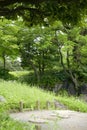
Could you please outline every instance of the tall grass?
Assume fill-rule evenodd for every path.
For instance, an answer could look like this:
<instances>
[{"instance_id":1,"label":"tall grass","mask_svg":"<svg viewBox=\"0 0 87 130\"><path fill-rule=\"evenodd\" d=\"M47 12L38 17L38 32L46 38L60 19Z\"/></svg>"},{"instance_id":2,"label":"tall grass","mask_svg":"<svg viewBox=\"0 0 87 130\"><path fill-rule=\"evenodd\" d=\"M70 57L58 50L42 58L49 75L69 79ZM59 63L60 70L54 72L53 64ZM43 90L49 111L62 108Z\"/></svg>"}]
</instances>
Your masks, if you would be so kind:
<instances>
[{"instance_id":1,"label":"tall grass","mask_svg":"<svg viewBox=\"0 0 87 130\"><path fill-rule=\"evenodd\" d=\"M87 103L75 97L68 97L67 95L61 96L62 95L55 96L53 93L47 92L35 86L29 86L25 84L19 83L15 81L0 81L0 95L4 96L6 98L7 102L4 104L0 103L0 106L2 105L2 107L0 107L0 109L0 110L5 109L5 110L12 109L18 110L19 108L19 103L20 101L24 102L24 108L27 108L31 110L32 108L32 110L36 108L36 101L40 101L40 105L41 109L45 109L46 107L46 102L48 101L53 102L55 98L56 99L60 102L66 105L68 109L84 112L87 112Z\"/></svg>"},{"instance_id":2,"label":"tall grass","mask_svg":"<svg viewBox=\"0 0 87 130\"><path fill-rule=\"evenodd\" d=\"M77 97L69 96L71 97L67 96L63 96L65 97L59 96L58 95L58 100L64 104L68 107L68 109L82 112L87 112L87 102L86 102L82 100Z\"/></svg>"},{"instance_id":3,"label":"tall grass","mask_svg":"<svg viewBox=\"0 0 87 130\"><path fill-rule=\"evenodd\" d=\"M24 105L27 109L27 107L29 108L33 108L31 109L35 108L36 102L36 101L40 101L42 109L43 108L44 108L47 100L48 101L53 101L55 97L54 95L49 93L50 92L46 92L38 88L33 86L29 86L25 84L18 83L14 81L13 82L11 81L6 82L8 81L3 81L1 82L0 83L0 88L1 92L0 90L0 95L4 96L6 98L7 102L9 108L13 108L17 109L19 106L19 102L21 101L25 103Z\"/></svg>"}]
</instances>

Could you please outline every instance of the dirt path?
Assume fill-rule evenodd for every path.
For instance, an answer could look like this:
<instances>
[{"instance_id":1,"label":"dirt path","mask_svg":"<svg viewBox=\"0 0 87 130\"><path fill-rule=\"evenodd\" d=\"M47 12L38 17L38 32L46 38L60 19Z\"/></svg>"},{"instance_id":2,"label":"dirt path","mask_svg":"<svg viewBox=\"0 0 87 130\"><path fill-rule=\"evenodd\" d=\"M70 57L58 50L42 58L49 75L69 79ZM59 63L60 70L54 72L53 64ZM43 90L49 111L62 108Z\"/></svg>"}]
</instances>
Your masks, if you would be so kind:
<instances>
[{"instance_id":1,"label":"dirt path","mask_svg":"<svg viewBox=\"0 0 87 130\"><path fill-rule=\"evenodd\" d=\"M40 126L41 126L41 130L87 130L87 113L75 112L76 111L64 110L45 110L41 111L33 111L18 113L12 113L10 114L11 118L16 119L14 120L19 120L25 122L29 122L37 124Z\"/></svg>"}]
</instances>

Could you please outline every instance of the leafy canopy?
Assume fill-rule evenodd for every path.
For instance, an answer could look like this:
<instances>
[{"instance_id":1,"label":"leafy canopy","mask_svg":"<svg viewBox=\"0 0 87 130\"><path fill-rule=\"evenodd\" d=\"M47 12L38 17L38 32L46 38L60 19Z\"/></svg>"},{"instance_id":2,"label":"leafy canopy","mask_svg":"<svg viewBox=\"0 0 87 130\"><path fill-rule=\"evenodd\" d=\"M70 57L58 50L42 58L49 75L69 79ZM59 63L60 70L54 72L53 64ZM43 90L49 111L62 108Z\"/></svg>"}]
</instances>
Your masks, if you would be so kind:
<instances>
[{"instance_id":1,"label":"leafy canopy","mask_svg":"<svg viewBox=\"0 0 87 130\"><path fill-rule=\"evenodd\" d=\"M81 20L81 19L87 11L87 0L80 0L76 2L76 0L0 0L0 16L5 16L7 18L16 18L18 16L22 16L30 25L35 23L36 25L39 21L39 23L48 23L48 21L51 22L55 20L60 20L65 23L72 23L74 24Z\"/></svg>"}]
</instances>

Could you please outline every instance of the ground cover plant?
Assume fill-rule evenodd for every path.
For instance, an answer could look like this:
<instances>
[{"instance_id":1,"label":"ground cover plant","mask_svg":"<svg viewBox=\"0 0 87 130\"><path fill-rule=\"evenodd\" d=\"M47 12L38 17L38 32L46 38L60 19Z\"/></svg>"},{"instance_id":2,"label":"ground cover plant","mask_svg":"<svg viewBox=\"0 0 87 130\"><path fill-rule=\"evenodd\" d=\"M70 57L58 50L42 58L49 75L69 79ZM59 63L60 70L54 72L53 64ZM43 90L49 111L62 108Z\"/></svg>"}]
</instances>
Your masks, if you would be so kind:
<instances>
[{"instance_id":1,"label":"ground cover plant","mask_svg":"<svg viewBox=\"0 0 87 130\"><path fill-rule=\"evenodd\" d=\"M18 78L22 76L26 75L30 73L30 71L29 71L23 70L25 71L12 71L8 73L10 74L16 78Z\"/></svg>"},{"instance_id":2,"label":"ground cover plant","mask_svg":"<svg viewBox=\"0 0 87 130\"><path fill-rule=\"evenodd\" d=\"M37 87L19 83L15 81L5 81L1 80L0 83L0 95L4 96L6 98L6 102L7 103L3 104L3 108L8 110L15 109L15 110L19 110L19 103L21 100L24 104L24 108L29 108L29 110L33 110L36 109L36 101L40 101L40 108L42 109L46 109L46 102L48 101L53 102L55 99L66 105L68 108L69 109L75 110L83 112L87 112L87 103L83 101L76 97L68 97L68 95L63 95L63 96L61 95L55 96L55 94L45 91ZM54 109L53 106L52 109Z\"/></svg>"},{"instance_id":3,"label":"ground cover plant","mask_svg":"<svg viewBox=\"0 0 87 130\"><path fill-rule=\"evenodd\" d=\"M4 96L5 97L7 101L6 103L6 107L8 107L10 109L19 109L19 103L20 101L24 102L24 107L27 108L34 109L35 105L36 105L36 101L40 101L41 103L41 108L44 108L46 103L46 101L53 101L55 97L54 95L49 93L50 92L45 92L42 90L36 87L32 86L31 87L25 84L22 84L15 81L11 81L5 82L7 81L1 81L0 86L0 95Z\"/></svg>"},{"instance_id":4,"label":"ground cover plant","mask_svg":"<svg viewBox=\"0 0 87 130\"><path fill-rule=\"evenodd\" d=\"M31 87L31 88L28 86L24 84L18 83L16 81L12 82L13 81L7 81L1 80L0 83L0 95L4 96L6 99L6 103L0 103L0 130L14 130L12 129L17 130L15 129L22 130L34 130L36 126L27 124L12 120L9 116L6 111L12 109L18 110L19 108L19 102L21 99L24 103L25 101L25 107L29 107L29 108L33 109L34 105L35 107L35 102L36 100L40 100L42 102L42 106L43 108L46 101L44 100L52 100L53 96L54 95L49 94L48 92L46 93L41 90L40 90L37 88ZM45 99L43 98L46 97Z\"/></svg>"},{"instance_id":5,"label":"ground cover plant","mask_svg":"<svg viewBox=\"0 0 87 130\"><path fill-rule=\"evenodd\" d=\"M58 96L58 100L67 106L69 106L67 107L71 110L83 112L87 112L87 103L83 100L80 99L80 98L72 96L71 97L67 96L61 97L63 96Z\"/></svg>"}]
</instances>

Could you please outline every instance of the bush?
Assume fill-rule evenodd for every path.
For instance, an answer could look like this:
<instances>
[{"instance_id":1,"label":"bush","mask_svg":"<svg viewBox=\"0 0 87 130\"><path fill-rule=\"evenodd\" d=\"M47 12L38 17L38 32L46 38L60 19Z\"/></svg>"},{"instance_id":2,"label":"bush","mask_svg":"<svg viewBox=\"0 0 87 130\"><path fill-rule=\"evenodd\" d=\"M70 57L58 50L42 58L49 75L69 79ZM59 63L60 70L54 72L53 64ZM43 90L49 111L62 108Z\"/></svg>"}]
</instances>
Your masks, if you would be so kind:
<instances>
[{"instance_id":1,"label":"bush","mask_svg":"<svg viewBox=\"0 0 87 130\"><path fill-rule=\"evenodd\" d=\"M23 75L18 78L18 81L22 83L26 83L32 85L37 85L37 80L34 74L32 73L24 75Z\"/></svg>"},{"instance_id":2,"label":"bush","mask_svg":"<svg viewBox=\"0 0 87 130\"><path fill-rule=\"evenodd\" d=\"M9 74L8 72L10 71L7 69L0 68L0 78L5 79L7 79Z\"/></svg>"},{"instance_id":3,"label":"bush","mask_svg":"<svg viewBox=\"0 0 87 130\"><path fill-rule=\"evenodd\" d=\"M46 71L41 77L40 75L40 80L39 84L38 84L37 79L33 72L28 73L30 74L23 75L19 77L18 76L18 81L23 82L21 83L26 83L32 85L39 85L40 87L45 89L48 90L53 90L54 87L56 83L60 83L63 79L64 77L63 76L61 77L60 73L61 75L61 73L54 71Z\"/></svg>"}]
</instances>

